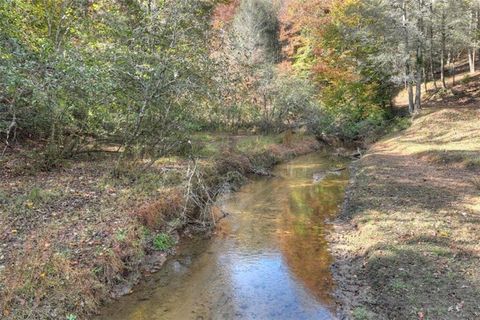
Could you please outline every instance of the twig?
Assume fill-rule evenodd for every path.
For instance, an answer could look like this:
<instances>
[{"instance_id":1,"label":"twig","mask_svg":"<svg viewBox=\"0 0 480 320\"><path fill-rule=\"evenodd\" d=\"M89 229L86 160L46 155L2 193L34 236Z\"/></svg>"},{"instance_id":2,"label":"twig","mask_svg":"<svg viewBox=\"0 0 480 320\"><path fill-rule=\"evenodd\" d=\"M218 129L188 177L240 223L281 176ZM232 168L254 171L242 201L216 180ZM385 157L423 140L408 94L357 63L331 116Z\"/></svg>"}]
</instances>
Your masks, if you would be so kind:
<instances>
[{"instance_id":1,"label":"twig","mask_svg":"<svg viewBox=\"0 0 480 320\"><path fill-rule=\"evenodd\" d=\"M16 119L16 115L17 114L13 113L13 117L11 122L6 132L5 146L0 157L0 158L3 157L6 152L7 149L10 145L9 140L12 133L13 131L13 136L15 140L16 136L16 130L17 124Z\"/></svg>"}]
</instances>

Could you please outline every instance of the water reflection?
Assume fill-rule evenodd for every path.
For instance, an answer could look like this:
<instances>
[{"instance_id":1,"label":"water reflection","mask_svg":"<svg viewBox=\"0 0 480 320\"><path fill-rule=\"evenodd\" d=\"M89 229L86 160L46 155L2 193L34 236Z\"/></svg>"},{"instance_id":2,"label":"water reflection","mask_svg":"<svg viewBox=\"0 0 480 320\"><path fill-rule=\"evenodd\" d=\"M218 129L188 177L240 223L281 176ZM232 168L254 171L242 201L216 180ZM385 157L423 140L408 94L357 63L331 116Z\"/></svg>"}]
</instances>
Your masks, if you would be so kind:
<instances>
[{"instance_id":1,"label":"water reflection","mask_svg":"<svg viewBox=\"0 0 480 320\"><path fill-rule=\"evenodd\" d=\"M220 223L217 234L213 239L190 243L181 249L179 255L169 260L166 267L161 272L137 289L137 293L122 299L105 310L101 319L307 319L332 319L333 302L330 295L333 284L329 269L331 261L324 235L330 227L324 222L334 216L342 199L347 177L345 171L341 174L328 173L329 169L345 165L339 160L320 153L299 158L276 168L274 178L257 180L247 185L238 192L223 200L222 207L232 214ZM325 173L323 180L315 182L311 177L318 172Z\"/></svg>"}]
</instances>

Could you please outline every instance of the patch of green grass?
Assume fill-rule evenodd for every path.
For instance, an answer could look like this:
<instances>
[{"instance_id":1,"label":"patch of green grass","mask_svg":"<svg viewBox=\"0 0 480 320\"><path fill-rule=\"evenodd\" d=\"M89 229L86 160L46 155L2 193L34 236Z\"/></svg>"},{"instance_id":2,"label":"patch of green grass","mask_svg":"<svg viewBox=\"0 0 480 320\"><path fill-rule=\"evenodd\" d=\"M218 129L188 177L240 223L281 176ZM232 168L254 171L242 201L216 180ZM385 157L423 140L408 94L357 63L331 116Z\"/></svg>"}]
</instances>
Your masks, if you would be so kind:
<instances>
[{"instance_id":1,"label":"patch of green grass","mask_svg":"<svg viewBox=\"0 0 480 320\"><path fill-rule=\"evenodd\" d=\"M213 142L215 139L215 135L210 132L197 132L192 136L192 140L202 142Z\"/></svg>"},{"instance_id":2,"label":"patch of green grass","mask_svg":"<svg viewBox=\"0 0 480 320\"><path fill-rule=\"evenodd\" d=\"M97 266L92 269L93 274L97 275L101 274L104 270L104 267L102 266Z\"/></svg>"},{"instance_id":3,"label":"patch of green grass","mask_svg":"<svg viewBox=\"0 0 480 320\"><path fill-rule=\"evenodd\" d=\"M137 180L134 185L135 191L142 192L146 192L150 194L154 193L160 189L160 188L174 186L180 184L184 178L183 173L179 170L169 170L161 173L154 171L148 172L144 172L139 175Z\"/></svg>"},{"instance_id":4,"label":"patch of green grass","mask_svg":"<svg viewBox=\"0 0 480 320\"><path fill-rule=\"evenodd\" d=\"M65 195L62 191L49 189L42 189L38 187L33 187L22 194L9 196L6 194L4 195L0 194L0 203L5 204L9 207L9 212L16 214L25 214L30 212L40 207L48 204L59 199Z\"/></svg>"},{"instance_id":5,"label":"patch of green grass","mask_svg":"<svg viewBox=\"0 0 480 320\"><path fill-rule=\"evenodd\" d=\"M122 199L134 198L138 199L155 197L164 190L180 184L184 178L184 171L180 168L170 168L167 170L158 169L157 167L153 167L147 170L140 170L132 168L117 177L113 177L109 175L105 175L98 183L97 189L103 192L110 189L122 194Z\"/></svg>"},{"instance_id":6,"label":"patch of green grass","mask_svg":"<svg viewBox=\"0 0 480 320\"><path fill-rule=\"evenodd\" d=\"M442 247L436 246L432 246L431 251L434 254L441 257L448 257L452 255L451 251L449 249Z\"/></svg>"},{"instance_id":7,"label":"patch of green grass","mask_svg":"<svg viewBox=\"0 0 480 320\"><path fill-rule=\"evenodd\" d=\"M225 147L229 140L229 135L222 133L198 132L192 136L192 151L195 156L204 157L212 157L220 153L221 149Z\"/></svg>"},{"instance_id":8,"label":"patch of green grass","mask_svg":"<svg viewBox=\"0 0 480 320\"><path fill-rule=\"evenodd\" d=\"M356 307L353 311L352 313L353 319L358 320L367 320L372 319L371 314L365 307Z\"/></svg>"},{"instance_id":9,"label":"patch of green grass","mask_svg":"<svg viewBox=\"0 0 480 320\"><path fill-rule=\"evenodd\" d=\"M115 237L118 241L122 242L126 240L127 236L127 230L123 229L119 229L121 230L117 230Z\"/></svg>"},{"instance_id":10,"label":"patch of green grass","mask_svg":"<svg viewBox=\"0 0 480 320\"><path fill-rule=\"evenodd\" d=\"M27 200L30 201L35 204L38 204L42 202L47 201L50 196L49 192L48 192L37 187L33 187L27 195Z\"/></svg>"},{"instance_id":11,"label":"patch of green grass","mask_svg":"<svg viewBox=\"0 0 480 320\"><path fill-rule=\"evenodd\" d=\"M406 283L402 280L397 278L398 279L393 279L390 284L393 289L393 290L398 291L403 291L407 289L408 287Z\"/></svg>"},{"instance_id":12,"label":"patch of green grass","mask_svg":"<svg viewBox=\"0 0 480 320\"><path fill-rule=\"evenodd\" d=\"M173 247L175 243L174 239L169 235L165 233L159 233L154 237L153 241L153 245L156 250L164 251L169 249Z\"/></svg>"},{"instance_id":13,"label":"patch of green grass","mask_svg":"<svg viewBox=\"0 0 480 320\"><path fill-rule=\"evenodd\" d=\"M237 144L237 148L240 152L247 153L252 153L261 152L267 150L271 145L278 144L282 143L282 135L259 135L257 136L251 136L243 137L239 140Z\"/></svg>"},{"instance_id":14,"label":"patch of green grass","mask_svg":"<svg viewBox=\"0 0 480 320\"><path fill-rule=\"evenodd\" d=\"M142 238L147 238L151 236L151 230L147 227L142 225L141 228L141 232L140 234L144 237Z\"/></svg>"},{"instance_id":15,"label":"patch of green grass","mask_svg":"<svg viewBox=\"0 0 480 320\"><path fill-rule=\"evenodd\" d=\"M221 148L221 147L218 143L212 142L207 143L201 144L195 147L194 145L194 154L201 157L211 157L219 153Z\"/></svg>"}]
</instances>

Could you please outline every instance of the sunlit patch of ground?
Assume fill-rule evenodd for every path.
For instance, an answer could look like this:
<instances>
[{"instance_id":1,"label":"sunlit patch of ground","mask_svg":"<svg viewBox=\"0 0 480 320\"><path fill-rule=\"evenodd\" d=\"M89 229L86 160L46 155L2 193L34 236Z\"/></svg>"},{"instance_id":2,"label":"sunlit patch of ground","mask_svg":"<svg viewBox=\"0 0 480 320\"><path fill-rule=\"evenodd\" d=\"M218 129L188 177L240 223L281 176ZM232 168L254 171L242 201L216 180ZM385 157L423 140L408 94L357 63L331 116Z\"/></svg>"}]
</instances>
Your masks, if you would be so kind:
<instances>
[{"instance_id":1,"label":"sunlit patch of ground","mask_svg":"<svg viewBox=\"0 0 480 320\"><path fill-rule=\"evenodd\" d=\"M480 105L476 98L479 91L479 83L474 79L454 87L455 95L427 103L421 113L415 117L411 127L403 132L387 138L372 146L367 155L356 164L357 172L351 186L342 220L338 222L333 248L337 261L333 268L338 285L338 297L347 315L354 319L480 319L480 313L480 219L480 163Z\"/></svg>"},{"instance_id":2,"label":"sunlit patch of ground","mask_svg":"<svg viewBox=\"0 0 480 320\"><path fill-rule=\"evenodd\" d=\"M466 65L463 65L461 68L457 69L457 73L454 78L450 73L451 72L446 72L445 77L445 82L447 89L442 90L442 84L438 77L440 77L437 73L436 77L436 81L428 81L426 87L423 83L422 88L422 98L425 100L429 100L436 97L447 94L451 93L451 88L455 79L455 86L460 85L464 85L470 81L473 78L480 76L480 70L472 74L466 70ZM394 104L398 106L403 106L408 105L408 92L405 88L398 93L394 100ZM469 86L463 88L468 94Z\"/></svg>"}]
</instances>

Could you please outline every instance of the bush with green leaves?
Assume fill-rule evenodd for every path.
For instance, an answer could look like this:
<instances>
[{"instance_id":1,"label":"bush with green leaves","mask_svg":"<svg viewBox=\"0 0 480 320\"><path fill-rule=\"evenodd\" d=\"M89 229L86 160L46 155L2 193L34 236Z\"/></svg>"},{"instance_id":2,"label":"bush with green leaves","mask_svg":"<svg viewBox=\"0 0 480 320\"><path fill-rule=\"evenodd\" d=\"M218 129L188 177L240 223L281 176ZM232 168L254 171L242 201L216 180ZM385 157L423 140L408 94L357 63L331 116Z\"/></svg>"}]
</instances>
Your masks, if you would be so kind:
<instances>
[{"instance_id":1,"label":"bush with green leaves","mask_svg":"<svg viewBox=\"0 0 480 320\"><path fill-rule=\"evenodd\" d=\"M0 8L0 112L1 139L11 145L19 136L32 137L43 142L44 148L39 152L45 161L45 167L55 166L58 158L68 158L76 153L107 144L117 144L125 156L148 157L153 158L178 151L188 141L187 136L195 126L195 120L211 94L209 83L214 67L210 60L208 48L209 17L215 1L162 0L121 2L108 0L98 2L69 0L57 0L45 2L19 1L2 1Z\"/></svg>"}]
</instances>

